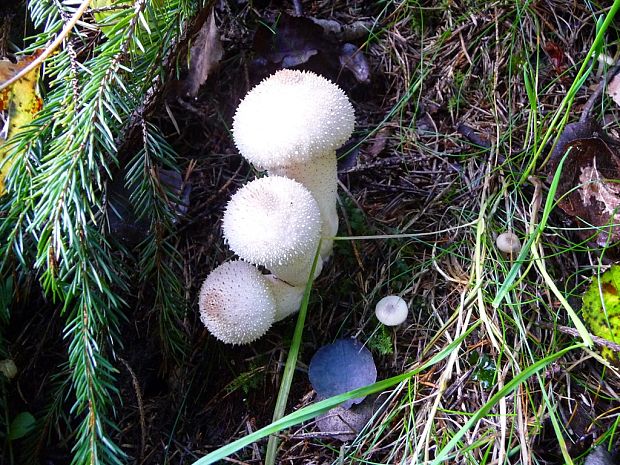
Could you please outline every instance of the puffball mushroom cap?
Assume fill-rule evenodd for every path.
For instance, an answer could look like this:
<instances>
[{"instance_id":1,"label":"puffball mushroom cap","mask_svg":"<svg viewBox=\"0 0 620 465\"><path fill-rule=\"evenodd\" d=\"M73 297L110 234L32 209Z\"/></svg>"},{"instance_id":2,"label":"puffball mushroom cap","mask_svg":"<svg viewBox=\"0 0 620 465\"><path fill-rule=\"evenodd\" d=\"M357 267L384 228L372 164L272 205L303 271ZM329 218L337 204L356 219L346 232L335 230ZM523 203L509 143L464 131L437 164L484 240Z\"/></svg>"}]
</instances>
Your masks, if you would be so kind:
<instances>
[{"instance_id":1,"label":"puffball mushroom cap","mask_svg":"<svg viewBox=\"0 0 620 465\"><path fill-rule=\"evenodd\" d=\"M283 69L268 77L252 89L239 104L233 122L233 136L237 147L241 154L253 164L266 169L308 161L315 157L338 148L348 140L353 131L355 119L353 107L345 93L335 84L321 76L311 72Z\"/></svg>"},{"instance_id":2,"label":"puffball mushroom cap","mask_svg":"<svg viewBox=\"0 0 620 465\"><path fill-rule=\"evenodd\" d=\"M395 326L404 322L408 314L408 307L406 302L400 297L395 295L391 295L382 298L377 304L375 308L375 313L378 320L386 326Z\"/></svg>"},{"instance_id":3,"label":"puffball mushroom cap","mask_svg":"<svg viewBox=\"0 0 620 465\"><path fill-rule=\"evenodd\" d=\"M512 255L520 252L522 245L517 235L509 231L499 234L496 240L496 245L499 250L503 253Z\"/></svg>"},{"instance_id":4,"label":"puffball mushroom cap","mask_svg":"<svg viewBox=\"0 0 620 465\"><path fill-rule=\"evenodd\" d=\"M294 180L279 176L270 176L251 181L236 192L227 205L223 218L223 228L224 236L230 247L240 258L255 264L264 266L274 273L277 277L295 285L306 282L320 238L321 222L319 206L311 193L302 185Z\"/></svg>"},{"instance_id":5,"label":"puffball mushroom cap","mask_svg":"<svg viewBox=\"0 0 620 465\"><path fill-rule=\"evenodd\" d=\"M244 344L249 343L259 338L266 333L275 320L276 302L268 283L259 270L250 264L242 261L233 261L224 263L213 270L204 281L200 290L199 303L201 321L216 338L226 343L233 344Z\"/></svg>"}]
</instances>

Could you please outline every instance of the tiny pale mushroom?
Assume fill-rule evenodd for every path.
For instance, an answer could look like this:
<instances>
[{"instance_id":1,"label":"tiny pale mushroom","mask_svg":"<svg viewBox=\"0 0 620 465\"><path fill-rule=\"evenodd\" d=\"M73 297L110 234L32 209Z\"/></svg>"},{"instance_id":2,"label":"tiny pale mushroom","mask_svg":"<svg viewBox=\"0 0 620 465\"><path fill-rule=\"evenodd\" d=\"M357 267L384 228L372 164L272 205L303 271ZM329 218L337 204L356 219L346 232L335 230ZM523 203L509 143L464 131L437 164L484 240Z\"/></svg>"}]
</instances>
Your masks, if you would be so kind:
<instances>
[{"instance_id":1,"label":"tiny pale mushroom","mask_svg":"<svg viewBox=\"0 0 620 465\"><path fill-rule=\"evenodd\" d=\"M408 313L408 306L404 299L396 295L388 295L390 296L383 297L377 304L375 308L375 313L378 320L386 326L396 326L401 324L406 320Z\"/></svg>"},{"instance_id":2,"label":"tiny pale mushroom","mask_svg":"<svg viewBox=\"0 0 620 465\"><path fill-rule=\"evenodd\" d=\"M12 379L16 376L18 371L17 367L15 363L12 359L5 359L0 361L0 373L4 375L8 379Z\"/></svg>"},{"instance_id":3,"label":"tiny pale mushroom","mask_svg":"<svg viewBox=\"0 0 620 465\"><path fill-rule=\"evenodd\" d=\"M509 255L516 255L521 251L522 245L517 235L512 232L508 231L502 233L497 236L496 243L497 248L503 253Z\"/></svg>"}]
</instances>

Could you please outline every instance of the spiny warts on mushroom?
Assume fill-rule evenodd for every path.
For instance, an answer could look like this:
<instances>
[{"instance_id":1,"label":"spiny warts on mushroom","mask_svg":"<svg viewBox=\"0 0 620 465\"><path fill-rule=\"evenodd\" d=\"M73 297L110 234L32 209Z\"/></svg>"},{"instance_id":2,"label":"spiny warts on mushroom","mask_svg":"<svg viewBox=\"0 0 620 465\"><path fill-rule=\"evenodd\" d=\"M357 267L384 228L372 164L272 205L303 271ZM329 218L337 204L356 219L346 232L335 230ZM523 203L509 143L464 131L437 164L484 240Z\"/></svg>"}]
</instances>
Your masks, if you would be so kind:
<instances>
[{"instance_id":1,"label":"spiny warts on mushroom","mask_svg":"<svg viewBox=\"0 0 620 465\"><path fill-rule=\"evenodd\" d=\"M336 209L337 194L336 149L344 144L352 134L355 121L354 110L348 98L338 86L321 76L312 73L285 69L277 72L260 83L249 92L238 107L233 124L233 136L240 153L257 167L268 170L269 174L277 174L295 179L305 185L314 195L319 205L323 224L321 235L325 238L331 238L337 233L338 219ZM322 243L321 255L324 259L331 254L332 242L327 240Z\"/></svg>"},{"instance_id":2,"label":"spiny warts on mushroom","mask_svg":"<svg viewBox=\"0 0 620 465\"><path fill-rule=\"evenodd\" d=\"M231 249L242 259L267 268L280 279L294 286L306 285L320 237L321 219L318 205L311 193L302 185L294 180L278 176L271 176L252 181L244 186L233 195L226 208L223 219L223 230L224 236ZM319 260L315 276L320 272L323 261Z\"/></svg>"},{"instance_id":3,"label":"spiny warts on mushroom","mask_svg":"<svg viewBox=\"0 0 620 465\"><path fill-rule=\"evenodd\" d=\"M284 69L277 72L260 83L249 92L238 106L233 123L233 136L240 153L253 164L266 169L303 162L309 162L316 157L335 150L343 144L352 134L354 123L354 110L346 95L337 85L315 73Z\"/></svg>"},{"instance_id":4,"label":"spiny warts on mushroom","mask_svg":"<svg viewBox=\"0 0 620 465\"><path fill-rule=\"evenodd\" d=\"M408 307L406 302L400 297L396 295L388 295L390 296L383 297L377 304L375 308L375 313L378 320L386 326L394 326L402 324L406 320L408 313Z\"/></svg>"},{"instance_id":5,"label":"spiny warts on mushroom","mask_svg":"<svg viewBox=\"0 0 620 465\"><path fill-rule=\"evenodd\" d=\"M244 344L252 342L264 335L274 322L276 311L276 300L268 282L257 268L248 263L241 261L234 261L224 263L213 270L204 281L201 288L199 298L199 305L201 320L214 337L226 343L233 344Z\"/></svg>"}]
</instances>

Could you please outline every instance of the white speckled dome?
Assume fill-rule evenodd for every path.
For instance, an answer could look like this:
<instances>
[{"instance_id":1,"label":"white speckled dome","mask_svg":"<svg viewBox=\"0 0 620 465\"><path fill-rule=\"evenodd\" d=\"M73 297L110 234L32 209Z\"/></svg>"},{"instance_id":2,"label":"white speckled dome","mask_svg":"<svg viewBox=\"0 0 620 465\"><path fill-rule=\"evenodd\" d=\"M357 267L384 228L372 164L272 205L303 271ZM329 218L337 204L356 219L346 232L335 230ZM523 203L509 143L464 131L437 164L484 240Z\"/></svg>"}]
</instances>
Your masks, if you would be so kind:
<instances>
[{"instance_id":1,"label":"white speckled dome","mask_svg":"<svg viewBox=\"0 0 620 465\"><path fill-rule=\"evenodd\" d=\"M259 270L250 264L242 261L233 261L224 263L213 270L205 280L200 290L199 305L201 320L214 337L226 343L233 344L244 344L252 342L265 334L274 322L276 310L276 302L268 283Z\"/></svg>"},{"instance_id":2,"label":"white speckled dome","mask_svg":"<svg viewBox=\"0 0 620 465\"><path fill-rule=\"evenodd\" d=\"M223 234L231 249L242 259L267 268L279 278L293 285L306 283L320 236L321 224L320 211L316 200L304 186L294 180L279 176L270 176L252 181L244 186L233 195L226 208L223 219Z\"/></svg>"},{"instance_id":3,"label":"white speckled dome","mask_svg":"<svg viewBox=\"0 0 620 465\"><path fill-rule=\"evenodd\" d=\"M233 123L233 136L238 149L242 155L252 163L266 169L295 162L305 162L328 151L335 150L345 143L352 134L355 120L353 107L345 93L336 85L323 77L313 73L284 69L263 80L248 93L239 105Z\"/></svg>"}]
</instances>

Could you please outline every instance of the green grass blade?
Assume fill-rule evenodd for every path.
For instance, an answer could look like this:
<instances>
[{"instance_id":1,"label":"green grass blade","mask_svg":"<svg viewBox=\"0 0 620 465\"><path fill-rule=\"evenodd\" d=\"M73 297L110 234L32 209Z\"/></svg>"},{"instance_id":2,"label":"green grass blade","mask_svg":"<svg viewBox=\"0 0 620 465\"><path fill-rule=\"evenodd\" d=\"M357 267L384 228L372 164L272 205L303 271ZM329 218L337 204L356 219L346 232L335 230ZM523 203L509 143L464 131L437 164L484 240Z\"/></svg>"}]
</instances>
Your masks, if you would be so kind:
<instances>
[{"instance_id":1,"label":"green grass blade","mask_svg":"<svg viewBox=\"0 0 620 465\"><path fill-rule=\"evenodd\" d=\"M280 420L284 415L292 381L297 363L307 312L308 304L313 282L313 278L309 278L303 296L293 337L284 370L283 376L274 410L273 419L274 422ZM275 462L278 443L278 438L273 435L269 437L266 454L265 465L273 465ZM309 277L314 276L319 257L322 240L320 240L315 255Z\"/></svg>"},{"instance_id":2,"label":"green grass blade","mask_svg":"<svg viewBox=\"0 0 620 465\"><path fill-rule=\"evenodd\" d=\"M544 383L539 373L537 377L540 385L541 391L547 410L548 415L553 427L560 450L564 459L565 465L573 465L573 462L568 450L561 426L556 413L557 406L553 404L545 389Z\"/></svg>"},{"instance_id":3,"label":"green grass blade","mask_svg":"<svg viewBox=\"0 0 620 465\"><path fill-rule=\"evenodd\" d=\"M541 218L534 232L528 239L524 245L517 259L507 275L505 280L492 303L493 308L498 308L512 288L513 284L526 257L530 252L536 250L531 247L539 237L546 226L548 220L555 203L555 195L560 179L564 163L570 152L570 149L562 158L556 170L546 199ZM547 285L560 302L568 314L584 343L590 348L593 344L592 339L587 329L579 317L555 284L553 279L547 272L544 266L539 266L539 271L544 278ZM540 259L536 253L534 259Z\"/></svg>"},{"instance_id":4,"label":"green grass blade","mask_svg":"<svg viewBox=\"0 0 620 465\"><path fill-rule=\"evenodd\" d=\"M303 408L284 417L246 436L218 449L193 463L193 465L209 465L225 458L244 447L249 445L267 436L309 420L323 413L345 401L354 398L361 397L383 391L418 374L449 356L453 350L457 349L462 342L479 326L480 322L476 322L469 329L429 360L413 370L378 382L371 385L332 397Z\"/></svg>"},{"instance_id":5,"label":"green grass blade","mask_svg":"<svg viewBox=\"0 0 620 465\"><path fill-rule=\"evenodd\" d=\"M525 243L504 281L492 303L493 308L498 308L507 295L510 291L523 263L525 262L534 241L539 237L547 222L550 213L553 207L555 195L558 187L563 166L569 152L567 152L560 162L554 175L545 203L542 216L534 232Z\"/></svg>"},{"instance_id":6,"label":"green grass blade","mask_svg":"<svg viewBox=\"0 0 620 465\"><path fill-rule=\"evenodd\" d=\"M465 434L471 428L493 408L497 404L499 400L505 397L511 393L521 384L556 360L572 350L584 347L584 344L579 343L566 348L554 354L548 356L527 367L514 378L509 381L503 388L499 390L474 414L470 418L438 453L430 465L439 465L450 461L449 454L454 449Z\"/></svg>"}]
</instances>

